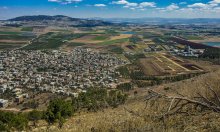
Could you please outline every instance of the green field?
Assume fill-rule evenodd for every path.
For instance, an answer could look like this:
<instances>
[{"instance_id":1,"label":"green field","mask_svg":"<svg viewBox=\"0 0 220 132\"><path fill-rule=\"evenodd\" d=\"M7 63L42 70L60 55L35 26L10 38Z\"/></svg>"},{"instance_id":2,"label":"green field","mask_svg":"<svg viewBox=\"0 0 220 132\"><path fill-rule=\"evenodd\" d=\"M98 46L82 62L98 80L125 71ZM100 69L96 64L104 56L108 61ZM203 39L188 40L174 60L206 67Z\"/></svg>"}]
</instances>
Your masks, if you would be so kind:
<instances>
[{"instance_id":1,"label":"green field","mask_svg":"<svg viewBox=\"0 0 220 132\"><path fill-rule=\"evenodd\" d=\"M32 42L33 43L23 48L27 50L34 50L51 49L56 49L58 48L70 40L81 37L82 35L83 37L83 34L79 34L63 33L57 33L49 32L49 33L42 35L37 39L36 39Z\"/></svg>"},{"instance_id":2,"label":"green field","mask_svg":"<svg viewBox=\"0 0 220 132\"><path fill-rule=\"evenodd\" d=\"M123 48L116 46L115 47L111 47L113 48L108 51L118 54L123 54L124 50Z\"/></svg>"},{"instance_id":3,"label":"green field","mask_svg":"<svg viewBox=\"0 0 220 132\"><path fill-rule=\"evenodd\" d=\"M20 47L24 44L18 43L20 44L10 43L0 43L0 50L1 50L5 49L3 50L7 49L11 49Z\"/></svg>"},{"instance_id":4,"label":"green field","mask_svg":"<svg viewBox=\"0 0 220 132\"><path fill-rule=\"evenodd\" d=\"M203 40L203 38L199 36L182 36L188 40Z\"/></svg>"},{"instance_id":5,"label":"green field","mask_svg":"<svg viewBox=\"0 0 220 132\"><path fill-rule=\"evenodd\" d=\"M4 31L0 31L0 35L17 35L21 33L19 32L14 32Z\"/></svg>"},{"instance_id":6,"label":"green field","mask_svg":"<svg viewBox=\"0 0 220 132\"><path fill-rule=\"evenodd\" d=\"M17 34L3 34L5 35L1 34L0 35L0 40L15 40L19 41L17 40L22 41L29 40L33 38L35 36L29 36Z\"/></svg>"},{"instance_id":7,"label":"green field","mask_svg":"<svg viewBox=\"0 0 220 132\"><path fill-rule=\"evenodd\" d=\"M24 27L20 30L23 31L33 31L33 27Z\"/></svg>"},{"instance_id":8,"label":"green field","mask_svg":"<svg viewBox=\"0 0 220 132\"><path fill-rule=\"evenodd\" d=\"M104 40L105 40L109 38L108 36L96 36L96 37L91 40L99 41Z\"/></svg>"},{"instance_id":9,"label":"green field","mask_svg":"<svg viewBox=\"0 0 220 132\"><path fill-rule=\"evenodd\" d=\"M74 47L86 45L87 44L82 43L78 43L70 42L72 43L67 43L67 46L70 47Z\"/></svg>"}]
</instances>

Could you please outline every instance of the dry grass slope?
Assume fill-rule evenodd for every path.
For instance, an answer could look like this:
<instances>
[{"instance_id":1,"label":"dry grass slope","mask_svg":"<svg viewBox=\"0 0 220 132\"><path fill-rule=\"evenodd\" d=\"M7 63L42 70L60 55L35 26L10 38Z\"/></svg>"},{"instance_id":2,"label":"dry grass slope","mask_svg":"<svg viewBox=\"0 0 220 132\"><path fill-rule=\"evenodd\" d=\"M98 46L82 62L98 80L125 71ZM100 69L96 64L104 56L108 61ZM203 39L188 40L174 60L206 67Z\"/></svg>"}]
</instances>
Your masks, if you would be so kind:
<instances>
[{"instance_id":1,"label":"dry grass slope","mask_svg":"<svg viewBox=\"0 0 220 132\"><path fill-rule=\"evenodd\" d=\"M47 123L39 123L40 126L32 131L47 131L47 130L55 132L64 131L87 132L91 131L96 132L104 132L108 131L115 132L127 131L131 132L154 131L152 132L163 131L171 132L186 131L192 132L199 131L203 132L216 131L220 131L220 114L212 111L206 111L196 110L190 105L185 108L190 114L178 114L168 117L163 120L156 117L164 112L165 112L167 107L170 103L165 99L151 100L146 106L145 99L147 93L147 89L145 89L136 96L130 98L126 104L115 109L106 109L106 110L94 113L80 113L76 115L67 121L62 129L58 129L57 127L53 126L48 129L44 126ZM208 95L209 98L211 95L207 90L207 85L211 86L220 94L220 71L216 71L187 80L179 82L158 86L154 87L154 90L167 95L177 96L177 92L191 98L195 96L199 93L203 95Z\"/></svg>"}]
</instances>

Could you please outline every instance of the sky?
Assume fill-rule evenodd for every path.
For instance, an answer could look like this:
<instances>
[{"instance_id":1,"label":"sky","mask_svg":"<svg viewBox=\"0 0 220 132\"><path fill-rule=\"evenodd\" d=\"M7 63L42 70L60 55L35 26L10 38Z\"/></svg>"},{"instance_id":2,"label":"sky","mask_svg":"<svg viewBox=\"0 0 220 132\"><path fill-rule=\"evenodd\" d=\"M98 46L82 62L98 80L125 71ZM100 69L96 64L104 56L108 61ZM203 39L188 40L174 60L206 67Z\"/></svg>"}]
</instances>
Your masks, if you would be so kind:
<instances>
[{"instance_id":1,"label":"sky","mask_svg":"<svg viewBox=\"0 0 220 132\"><path fill-rule=\"evenodd\" d=\"M220 18L220 0L0 0L0 19L3 20L19 16L28 15L66 15L71 17L80 18L92 18L96 17L109 18L137 18L150 17L173 18Z\"/></svg>"}]
</instances>

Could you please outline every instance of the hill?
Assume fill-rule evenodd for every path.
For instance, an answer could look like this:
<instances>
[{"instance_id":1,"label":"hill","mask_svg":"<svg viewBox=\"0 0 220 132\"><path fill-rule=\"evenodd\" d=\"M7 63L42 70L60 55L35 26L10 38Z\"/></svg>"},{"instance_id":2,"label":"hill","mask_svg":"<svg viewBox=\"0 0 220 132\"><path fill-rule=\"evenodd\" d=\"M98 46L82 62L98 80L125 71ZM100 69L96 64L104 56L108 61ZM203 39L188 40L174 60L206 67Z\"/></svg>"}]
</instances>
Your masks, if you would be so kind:
<instances>
[{"instance_id":1,"label":"hill","mask_svg":"<svg viewBox=\"0 0 220 132\"><path fill-rule=\"evenodd\" d=\"M11 21L41 21L50 20L65 21L73 21L80 20L80 19L68 17L68 16L59 15L53 16L42 15L39 15L35 16L22 16L10 19L8 20Z\"/></svg>"},{"instance_id":2,"label":"hill","mask_svg":"<svg viewBox=\"0 0 220 132\"><path fill-rule=\"evenodd\" d=\"M53 25L61 24L65 25L74 26L84 26L88 27L97 26L104 26L113 25L113 23L108 22L100 20L92 20L86 19L74 18L66 16L60 15L53 16L43 15L37 15L35 16L22 16L14 18L7 20L8 21L14 21L21 22L38 24Z\"/></svg>"},{"instance_id":3,"label":"hill","mask_svg":"<svg viewBox=\"0 0 220 132\"><path fill-rule=\"evenodd\" d=\"M219 24L220 20L219 18L158 18L151 17L147 18L94 18L92 19L98 20L102 20L111 22L116 23L128 23L133 24L131 23L140 24L146 24L153 25L157 24L161 25L166 24Z\"/></svg>"},{"instance_id":4,"label":"hill","mask_svg":"<svg viewBox=\"0 0 220 132\"><path fill-rule=\"evenodd\" d=\"M183 81L148 88L138 92L138 94L130 97L126 104L114 109L105 109L105 110L92 113L82 112L77 114L68 120L65 124L62 129L59 129L55 126L51 126L48 131L68 131L87 132L91 131L95 132L102 131L164 131L174 132L179 131L216 131L220 130L220 116L219 112L215 111L199 106L195 106L191 103L182 102L184 103L179 106L182 106L181 111L175 112L168 115L168 116L164 114L168 109L173 110L169 108L173 101L173 107L178 102L170 100L161 96L153 95L154 99L153 99L148 102L146 100L149 96L148 91L152 89L157 92L165 95L171 97L177 97L184 96L189 99L194 99L200 94L208 99L212 99L214 95L211 94L208 89L210 87L214 89L219 95L220 77L220 71L215 72L206 74L190 79ZM49 128L46 127L46 122L40 122L38 127L32 131L44 131Z\"/></svg>"}]
</instances>

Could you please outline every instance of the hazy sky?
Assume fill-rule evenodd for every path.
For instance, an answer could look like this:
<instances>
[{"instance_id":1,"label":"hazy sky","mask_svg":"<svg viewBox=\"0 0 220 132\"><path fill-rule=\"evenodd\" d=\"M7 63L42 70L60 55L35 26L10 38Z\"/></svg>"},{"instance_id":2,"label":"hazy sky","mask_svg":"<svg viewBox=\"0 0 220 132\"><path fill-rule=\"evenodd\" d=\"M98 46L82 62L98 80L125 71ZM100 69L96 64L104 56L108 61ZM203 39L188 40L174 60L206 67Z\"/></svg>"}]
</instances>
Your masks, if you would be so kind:
<instances>
[{"instance_id":1,"label":"hazy sky","mask_svg":"<svg viewBox=\"0 0 220 132\"><path fill-rule=\"evenodd\" d=\"M27 15L65 15L73 17L85 18L94 17L102 17L106 18L115 17L128 18L151 17L155 17L178 18L220 18L220 0L0 0L0 19L6 19L18 16Z\"/></svg>"}]
</instances>

